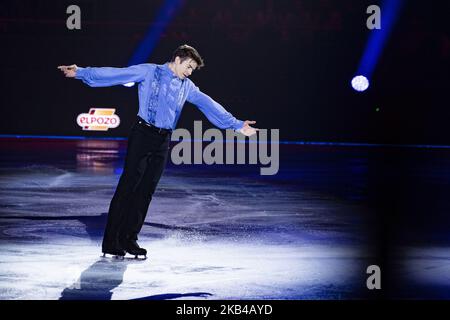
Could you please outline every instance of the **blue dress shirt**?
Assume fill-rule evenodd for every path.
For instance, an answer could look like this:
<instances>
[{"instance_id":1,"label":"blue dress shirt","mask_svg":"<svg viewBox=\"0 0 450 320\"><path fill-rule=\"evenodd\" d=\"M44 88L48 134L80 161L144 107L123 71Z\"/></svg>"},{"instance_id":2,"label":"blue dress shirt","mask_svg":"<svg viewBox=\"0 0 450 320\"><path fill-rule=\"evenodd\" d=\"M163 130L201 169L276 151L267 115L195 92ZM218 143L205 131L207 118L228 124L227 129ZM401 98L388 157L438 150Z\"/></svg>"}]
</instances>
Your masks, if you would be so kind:
<instances>
[{"instance_id":1,"label":"blue dress shirt","mask_svg":"<svg viewBox=\"0 0 450 320\"><path fill-rule=\"evenodd\" d=\"M78 67L75 78L81 80L86 84L92 87L101 87L117 85L121 85L132 82L138 83L139 108L138 115L156 127L174 130L179 118L184 104L186 100L197 106L214 125L222 129L231 129L238 130L243 127L244 122L237 119L228 112L218 103L204 93L188 78L182 79L178 78L170 69L167 62L163 65L151 64L140 64L124 68L102 67Z\"/></svg>"}]
</instances>

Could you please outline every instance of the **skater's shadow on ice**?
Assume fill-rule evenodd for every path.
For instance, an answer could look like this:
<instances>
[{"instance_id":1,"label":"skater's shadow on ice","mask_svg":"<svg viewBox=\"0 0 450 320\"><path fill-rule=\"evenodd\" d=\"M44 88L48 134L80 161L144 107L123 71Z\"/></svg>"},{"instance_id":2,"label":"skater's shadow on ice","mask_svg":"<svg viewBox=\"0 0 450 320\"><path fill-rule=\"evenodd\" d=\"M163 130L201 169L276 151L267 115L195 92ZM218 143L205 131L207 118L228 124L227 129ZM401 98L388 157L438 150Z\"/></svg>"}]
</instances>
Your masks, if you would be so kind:
<instances>
[{"instance_id":1,"label":"skater's shadow on ice","mask_svg":"<svg viewBox=\"0 0 450 320\"><path fill-rule=\"evenodd\" d=\"M126 260L115 261L114 259L110 259L102 258L82 272L78 280L69 287L64 289L59 300L111 300L112 294L112 290L120 285L123 281L123 277L127 267L128 261Z\"/></svg>"},{"instance_id":2,"label":"skater's shadow on ice","mask_svg":"<svg viewBox=\"0 0 450 320\"><path fill-rule=\"evenodd\" d=\"M156 295L149 296L136 299L134 300L165 300L181 298L186 297L199 297L206 298L213 295L214 294L203 292L195 292L193 293L183 293L185 294L179 293L172 293Z\"/></svg>"}]
</instances>

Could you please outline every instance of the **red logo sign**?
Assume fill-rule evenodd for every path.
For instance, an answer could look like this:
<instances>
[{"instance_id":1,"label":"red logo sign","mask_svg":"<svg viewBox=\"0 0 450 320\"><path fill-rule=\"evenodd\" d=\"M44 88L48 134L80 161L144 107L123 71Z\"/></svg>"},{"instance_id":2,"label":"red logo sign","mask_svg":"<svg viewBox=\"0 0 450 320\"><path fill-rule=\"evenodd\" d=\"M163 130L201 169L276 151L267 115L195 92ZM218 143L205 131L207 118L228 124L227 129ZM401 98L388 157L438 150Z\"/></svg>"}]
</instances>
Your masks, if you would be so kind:
<instances>
[{"instance_id":1,"label":"red logo sign","mask_svg":"<svg viewBox=\"0 0 450 320\"><path fill-rule=\"evenodd\" d=\"M103 108L91 108L88 113L83 113L78 115L77 120L77 124L85 130L94 131L106 131L110 128L114 128L118 127L120 123L120 118L115 114L115 109Z\"/></svg>"}]
</instances>

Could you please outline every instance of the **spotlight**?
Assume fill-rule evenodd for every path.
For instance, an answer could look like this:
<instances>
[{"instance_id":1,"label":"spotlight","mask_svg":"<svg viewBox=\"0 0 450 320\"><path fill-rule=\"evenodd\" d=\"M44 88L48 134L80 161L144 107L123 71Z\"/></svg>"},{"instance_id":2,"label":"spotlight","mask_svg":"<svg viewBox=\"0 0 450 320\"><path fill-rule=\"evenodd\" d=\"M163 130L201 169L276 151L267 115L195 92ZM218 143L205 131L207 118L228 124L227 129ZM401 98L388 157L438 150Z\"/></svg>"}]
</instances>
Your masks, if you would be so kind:
<instances>
[{"instance_id":1,"label":"spotlight","mask_svg":"<svg viewBox=\"0 0 450 320\"><path fill-rule=\"evenodd\" d=\"M360 75L355 77L354 77L351 82L353 89L357 91L362 92L366 90L369 86L369 82L367 78L364 76Z\"/></svg>"},{"instance_id":2,"label":"spotlight","mask_svg":"<svg viewBox=\"0 0 450 320\"><path fill-rule=\"evenodd\" d=\"M127 87L131 87L135 85L135 82L131 82L123 84L123 86Z\"/></svg>"}]
</instances>

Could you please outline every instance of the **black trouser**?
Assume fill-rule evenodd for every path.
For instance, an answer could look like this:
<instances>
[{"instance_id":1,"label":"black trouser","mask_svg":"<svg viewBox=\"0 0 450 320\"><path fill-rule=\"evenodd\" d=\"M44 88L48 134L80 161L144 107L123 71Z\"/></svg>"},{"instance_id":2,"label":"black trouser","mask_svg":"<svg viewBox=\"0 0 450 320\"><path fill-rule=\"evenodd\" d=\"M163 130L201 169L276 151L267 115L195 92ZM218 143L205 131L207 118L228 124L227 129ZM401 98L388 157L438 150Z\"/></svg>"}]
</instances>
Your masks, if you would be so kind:
<instances>
[{"instance_id":1,"label":"black trouser","mask_svg":"<svg viewBox=\"0 0 450 320\"><path fill-rule=\"evenodd\" d=\"M139 117L131 131L128 141L128 147L123 171L109 208L108 219L105 231L102 245L103 249L108 248L115 248L129 239L136 240L144 222L151 199L165 167L168 155L170 138L170 131L165 131L161 132L154 127L150 127Z\"/></svg>"}]
</instances>

